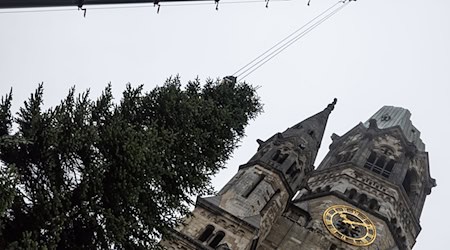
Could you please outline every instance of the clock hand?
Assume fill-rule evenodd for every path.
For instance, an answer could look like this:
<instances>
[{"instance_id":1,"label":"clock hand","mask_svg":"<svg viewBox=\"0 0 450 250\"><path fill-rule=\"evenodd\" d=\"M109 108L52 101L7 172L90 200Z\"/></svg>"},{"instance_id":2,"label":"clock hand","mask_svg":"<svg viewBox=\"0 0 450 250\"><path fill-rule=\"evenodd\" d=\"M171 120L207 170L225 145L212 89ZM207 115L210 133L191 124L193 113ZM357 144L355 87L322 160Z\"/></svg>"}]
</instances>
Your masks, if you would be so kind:
<instances>
[{"instance_id":1,"label":"clock hand","mask_svg":"<svg viewBox=\"0 0 450 250\"><path fill-rule=\"evenodd\" d=\"M340 213L339 215L342 219L347 220L348 220L347 215L345 214Z\"/></svg>"},{"instance_id":2,"label":"clock hand","mask_svg":"<svg viewBox=\"0 0 450 250\"><path fill-rule=\"evenodd\" d=\"M361 222L351 221L350 221L350 224L357 225L365 227L367 225Z\"/></svg>"},{"instance_id":3,"label":"clock hand","mask_svg":"<svg viewBox=\"0 0 450 250\"><path fill-rule=\"evenodd\" d=\"M353 221L348 218L346 214L341 213L341 214L338 215L344 220L342 222L346 224L348 224L353 228L351 229L355 229L355 225L363 226L366 227L366 224L359 222Z\"/></svg>"},{"instance_id":4,"label":"clock hand","mask_svg":"<svg viewBox=\"0 0 450 250\"><path fill-rule=\"evenodd\" d=\"M353 222L348 219L346 214L340 213L339 216L343 219L342 222L351 226L352 229L355 229L355 226L350 222Z\"/></svg>"},{"instance_id":5,"label":"clock hand","mask_svg":"<svg viewBox=\"0 0 450 250\"><path fill-rule=\"evenodd\" d=\"M345 218L342 222L351 226L352 229L355 229L355 227L352 222L352 221L346 219Z\"/></svg>"},{"instance_id":6,"label":"clock hand","mask_svg":"<svg viewBox=\"0 0 450 250\"><path fill-rule=\"evenodd\" d=\"M366 224L358 222L352 221L347 219L342 221L345 223L353 225L351 226L355 225L358 225L366 227Z\"/></svg>"}]
</instances>

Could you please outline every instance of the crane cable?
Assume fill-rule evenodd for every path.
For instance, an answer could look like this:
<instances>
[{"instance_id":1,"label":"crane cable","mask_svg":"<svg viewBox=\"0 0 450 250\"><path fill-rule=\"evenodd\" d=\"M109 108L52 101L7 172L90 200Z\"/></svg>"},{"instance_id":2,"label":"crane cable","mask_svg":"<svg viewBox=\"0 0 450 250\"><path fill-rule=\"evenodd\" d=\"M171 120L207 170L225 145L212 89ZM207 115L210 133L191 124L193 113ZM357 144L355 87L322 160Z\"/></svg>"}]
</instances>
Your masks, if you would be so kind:
<instances>
[{"instance_id":1,"label":"crane cable","mask_svg":"<svg viewBox=\"0 0 450 250\"><path fill-rule=\"evenodd\" d=\"M30 13L60 12L75 11L79 10L75 7L55 7L31 9L20 9L4 10L0 9L0 14ZM91 5L85 10L103 10L126 9L130 9L153 8L158 7L158 5L155 6L153 2L148 4L134 4L114 6L115 5L105 5L107 6L99 5ZM213 1L209 2L197 2L193 1L192 3L181 3L173 2L175 3L167 2L159 2L160 7L187 7L191 6L212 5L217 4ZM219 5L230 4L228 5L246 4L265 3L267 8L267 0L248 0L226 1L222 0ZM272 2L288 2L293 0L269 0Z\"/></svg>"},{"instance_id":2,"label":"crane cable","mask_svg":"<svg viewBox=\"0 0 450 250\"><path fill-rule=\"evenodd\" d=\"M355 0L340 0L333 5L299 28L283 39L241 68L232 75L243 80L249 75L258 69L280 53L293 44L306 35L315 28L321 24L341 10L350 2ZM340 4L341 4L338 8L334 8Z\"/></svg>"}]
</instances>

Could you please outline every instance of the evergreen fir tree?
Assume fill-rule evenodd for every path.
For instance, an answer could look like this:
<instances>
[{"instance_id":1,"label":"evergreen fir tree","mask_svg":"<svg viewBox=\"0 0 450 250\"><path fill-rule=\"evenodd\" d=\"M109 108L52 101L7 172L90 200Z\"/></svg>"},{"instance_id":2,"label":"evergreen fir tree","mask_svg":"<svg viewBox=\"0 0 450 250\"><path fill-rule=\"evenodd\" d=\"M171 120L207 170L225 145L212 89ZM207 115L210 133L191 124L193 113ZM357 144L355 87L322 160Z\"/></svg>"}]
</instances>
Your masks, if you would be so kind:
<instances>
[{"instance_id":1,"label":"evergreen fir tree","mask_svg":"<svg viewBox=\"0 0 450 250\"><path fill-rule=\"evenodd\" d=\"M135 88L128 85L119 103L114 103L110 84L96 101L91 100L88 91L77 96L73 87L57 107L42 111L43 97L43 84L39 86L14 117L11 113L12 92L1 98L0 112L0 249L154 249L159 238L174 227L188 211L191 196L211 193L210 177L221 169L244 134L244 128L262 109L254 88L245 83L229 81L210 80L202 87L198 79L189 83L182 89L179 77L168 78L164 85L144 94L142 85Z\"/></svg>"}]
</instances>

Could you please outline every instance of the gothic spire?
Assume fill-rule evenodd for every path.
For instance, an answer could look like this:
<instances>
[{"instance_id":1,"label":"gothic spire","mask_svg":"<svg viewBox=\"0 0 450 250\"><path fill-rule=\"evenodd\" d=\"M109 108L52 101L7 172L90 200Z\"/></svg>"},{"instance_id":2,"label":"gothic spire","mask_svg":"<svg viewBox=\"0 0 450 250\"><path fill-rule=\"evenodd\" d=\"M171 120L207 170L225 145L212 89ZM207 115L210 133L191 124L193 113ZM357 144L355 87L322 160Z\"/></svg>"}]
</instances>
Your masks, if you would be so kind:
<instances>
[{"instance_id":1,"label":"gothic spire","mask_svg":"<svg viewBox=\"0 0 450 250\"><path fill-rule=\"evenodd\" d=\"M333 102L328 105L324 110L312 116L289 128L284 132L276 134L267 140L265 141L258 140L259 145L258 152L250 159L249 163L256 161L262 161L290 175L293 172L289 170L294 162L301 166L300 168L304 168L304 173L308 173L314 169L313 163L314 164L323 136L326 126L328 118L338 99L335 98ZM297 185L296 180L294 180L290 183L292 190L296 190ZM275 161L279 164L272 165Z\"/></svg>"},{"instance_id":2,"label":"gothic spire","mask_svg":"<svg viewBox=\"0 0 450 250\"><path fill-rule=\"evenodd\" d=\"M316 147L310 149L318 149L320 146L326 126L329 115L333 111L335 106L337 102L337 98L334 98L333 102L329 104L324 110L304 120L283 132L282 136L286 138L288 137L299 136L307 134L311 137L308 143L312 143Z\"/></svg>"}]
</instances>

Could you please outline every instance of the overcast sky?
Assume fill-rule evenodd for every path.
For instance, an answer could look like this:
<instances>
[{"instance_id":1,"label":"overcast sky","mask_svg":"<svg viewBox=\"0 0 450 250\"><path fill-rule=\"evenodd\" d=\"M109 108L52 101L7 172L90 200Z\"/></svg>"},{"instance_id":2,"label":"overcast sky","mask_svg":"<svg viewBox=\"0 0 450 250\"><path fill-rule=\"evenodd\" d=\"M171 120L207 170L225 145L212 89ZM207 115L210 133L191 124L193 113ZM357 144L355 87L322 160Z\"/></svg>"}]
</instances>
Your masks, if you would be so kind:
<instances>
[{"instance_id":1,"label":"overcast sky","mask_svg":"<svg viewBox=\"0 0 450 250\"><path fill-rule=\"evenodd\" d=\"M361 0L351 3L336 15L246 78L247 82L260 86L259 93L266 111L248 126L246 136L225 169L212 181L219 190L237 170L239 165L245 163L257 150L256 138L264 139L322 110L335 96L339 99L336 108L331 114L318 162L323 157L330 143L329 137L333 132L342 135L361 121L365 121L383 105L401 106L411 111L414 125L420 130L430 156L431 176L437 179L438 185L427 199L421 220L422 230L414 250L448 249L447 231L450 189L448 155L450 112L450 0ZM154 7L99 10L88 7L86 19L79 11L57 11L38 13L0 13L0 94L4 95L12 86L14 98L13 108L15 112L40 82L44 82L46 107L55 106L74 84L79 92L90 87L93 98L111 81L117 99L128 81L134 85L144 84L147 91L160 84L170 75L181 74L182 80L214 78L228 76L337 1L331 0L312 0L310 7L306 6L307 0L273 1L265 9L265 3L227 4L223 1L216 12L214 4L189 6L162 6L159 15Z\"/></svg>"}]
</instances>

